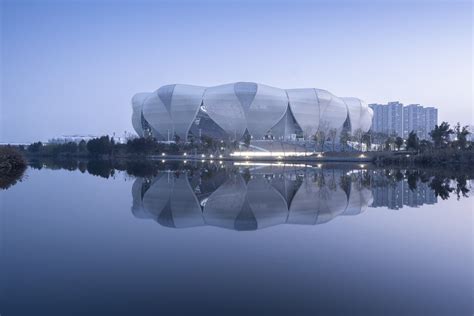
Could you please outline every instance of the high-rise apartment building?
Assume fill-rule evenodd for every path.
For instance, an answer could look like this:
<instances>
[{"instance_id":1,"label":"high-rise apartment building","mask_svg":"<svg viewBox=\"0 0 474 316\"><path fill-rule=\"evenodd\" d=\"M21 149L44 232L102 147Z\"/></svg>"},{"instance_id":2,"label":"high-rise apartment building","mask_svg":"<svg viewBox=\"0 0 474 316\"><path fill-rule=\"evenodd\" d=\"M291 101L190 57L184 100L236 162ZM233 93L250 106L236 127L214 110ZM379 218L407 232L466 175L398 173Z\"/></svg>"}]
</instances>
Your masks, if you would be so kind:
<instances>
[{"instance_id":1,"label":"high-rise apartment building","mask_svg":"<svg viewBox=\"0 0 474 316\"><path fill-rule=\"evenodd\" d=\"M424 107L418 104L412 104L405 106L399 102L390 102L387 104L372 104L368 105L373 109L374 114L372 124L372 131L382 133L389 135L394 135L407 138L411 131L415 131L420 139L430 139L429 132L434 128L437 123L438 115L438 110L433 107Z\"/></svg>"},{"instance_id":2,"label":"high-rise apartment building","mask_svg":"<svg viewBox=\"0 0 474 316\"><path fill-rule=\"evenodd\" d=\"M403 136L403 105L399 102L390 102L386 105L380 104L372 104L368 105L373 109L372 131L377 132L383 133L389 135Z\"/></svg>"}]
</instances>

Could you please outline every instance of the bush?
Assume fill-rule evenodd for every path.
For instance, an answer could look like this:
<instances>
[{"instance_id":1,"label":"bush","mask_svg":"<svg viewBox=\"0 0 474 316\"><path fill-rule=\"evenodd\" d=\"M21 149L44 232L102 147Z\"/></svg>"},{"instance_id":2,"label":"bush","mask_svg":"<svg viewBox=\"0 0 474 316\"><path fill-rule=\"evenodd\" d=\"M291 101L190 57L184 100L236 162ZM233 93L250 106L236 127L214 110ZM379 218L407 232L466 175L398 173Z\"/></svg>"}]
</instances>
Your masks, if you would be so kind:
<instances>
[{"instance_id":1,"label":"bush","mask_svg":"<svg viewBox=\"0 0 474 316\"><path fill-rule=\"evenodd\" d=\"M154 140L149 138L133 138L135 139L128 140L126 146L127 152L131 153L146 154L151 153L156 148L156 144Z\"/></svg>"},{"instance_id":2,"label":"bush","mask_svg":"<svg viewBox=\"0 0 474 316\"><path fill-rule=\"evenodd\" d=\"M0 147L0 189L6 189L18 182L21 178L26 168L26 161L21 153L16 149L10 146Z\"/></svg>"},{"instance_id":3,"label":"bush","mask_svg":"<svg viewBox=\"0 0 474 316\"><path fill-rule=\"evenodd\" d=\"M87 149L91 155L104 155L111 154L113 150L114 145L114 141L107 136L102 136L102 137L90 139L87 143Z\"/></svg>"}]
</instances>

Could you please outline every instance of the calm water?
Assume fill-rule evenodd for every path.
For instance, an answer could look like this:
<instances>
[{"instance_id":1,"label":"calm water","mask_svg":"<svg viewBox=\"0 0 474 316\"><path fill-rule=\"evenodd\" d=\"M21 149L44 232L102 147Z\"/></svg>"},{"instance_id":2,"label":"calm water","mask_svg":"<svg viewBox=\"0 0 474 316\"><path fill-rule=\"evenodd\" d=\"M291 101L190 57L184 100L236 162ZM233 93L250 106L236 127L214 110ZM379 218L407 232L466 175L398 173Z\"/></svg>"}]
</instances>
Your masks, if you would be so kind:
<instances>
[{"instance_id":1,"label":"calm water","mask_svg":"<svg viewBox=\"0 0 474 316\"><path fill-rule=\"evenodd\" d=\"M393 171L340 168L331 169L267 166L215 166L186 170L158 170L142 177L129 176L125 171L92 172L103 177L78 170L28 169L23 181L0 193L1 315L98 315L269 314L307 314L352 315L356 314L431 315L473 315L473 247L473 199L469 196L472 182L461 183L459 200L456 193L458 182L415 173L408 174Z\"/></svg>"}]
</instances>

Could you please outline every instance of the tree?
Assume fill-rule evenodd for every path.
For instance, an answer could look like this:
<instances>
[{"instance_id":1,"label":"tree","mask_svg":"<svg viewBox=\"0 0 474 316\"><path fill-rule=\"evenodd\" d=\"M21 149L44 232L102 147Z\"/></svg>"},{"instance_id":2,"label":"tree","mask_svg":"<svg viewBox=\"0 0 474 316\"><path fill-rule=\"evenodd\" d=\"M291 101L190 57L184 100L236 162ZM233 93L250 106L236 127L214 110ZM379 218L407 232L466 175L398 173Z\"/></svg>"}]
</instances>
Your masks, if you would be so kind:
<instances>
[{"instance_id":1,"label":"tree","mask_svg":"<svg viewBox=\"0 0 474 316\"><path fill-rule=\"evenodd\" d=\"M441 125L435 125L435 128L429 133L433 141L436 148L446 147L448 145L450 141L450 137L454 132L450 127L449 123L445 122L442 122Z\"/></svg>"},{"instance_id":2,"label":"tree","mask_svg":"<svg viewBox=\"0 0 474 316\"><path fill-rule=\"evenodd\" d=\"M67 143L60 145L58 149L59 152L67 153L71 154L76 153L78 149L78 145L74 142L67 142Z\"/></svg>"},{"instance_id":3,"label":"tree","mask_svg":"<svg viewBox=\"0 0 474 316\"><path fill-rule=\"evenodd\" d=\"M330 129L330 126L328 121L321 121L318 128L317 132L313 135L313 140L318 144L319 144L321 151L324 151L324 146L326 141L328 137L328 133Z\"/></svg>"},{"instance_id":4,"label":"tree","mask_svg":"<svg viewBox=\"0 0 474 316\"><path fill-rule=\"evenodd\" d=\"M426 152L432 149L433 147L433 143L427 140L421 140L419 143L419 150L422 152Z\"/></svg>"},{"instance_id":5,"label":"tree","mask_svg":"<svg viewBox=\"0 0 474 316\"><path fill-rule=\"evenodd\" d=\"M128 140L126 146L127 151L131 153L147 154L152 152L155 148L156 144L154 140L148 137L147 138L141 137L142 138L137 138Z\"/></svg>"},{"instance_id":6,"label":"tree","mask_svg":"<svg viewBox=\"0 0 474 316\"><path fill-rule=\"evenodd\" d=\"M81 152L86 152L87 150L87 144L85 140L84 139L80 141L78 145L78 151Z\"/></svg>"},{"instance_id":7,"label":"tree","mask_svg":"<svg viewBox=\"0 0 474 316\"><path fill-rule=\"evenodd\" d=\"M468 126L463 126L462 128L459 122L458 122L456 126L454 131L456 136L456 143L459 149L463 150L467 148L467 137L470 133L468 129Z\"/></svg>"},{"instance_id":8,"label":"tree","mask_svg":"<svg viewBox=\"0 0 474 316\"><path fill-rule=\"evenodd\" d=\"M94 138L88 141L87 144L87 150L93 155L98 155L109 154L112 152L113 148L113 144L110 140L109 136L102 136L99 138Z\"/></svg>"},{"instance_id":9,"label":"tree","mask_svg":"<svg viewBox=\"0 0 474 316\"><path fill-rule=\"evenodd\" d=\"M337 134L337 129L335 128L331 128L328 133L328 136L331 141L332 145L332 151L335 151L335 146Z\"/></svg>"},{"instance_id":10,"label":"tree","mask_svg":"<svg viewBox=\"0 0 474 316\"><path fill-rule=\"evenodd\" d=\"M359 150L362 150L362 137L364 133L362 129L358 128L353 133L354 138L356 142L357 142L359 146Z\"/></svg>"},{"instance_id":11,"label":"tree","mask_svg":"<svg viewBox=\"0 0 474 316\"><path fill-rule=\"evenodd\" d=\"M363 133L362 138L362 144L363 142L366 146L367 150L370 150L372 142L372 134L370 130L369 132Z\"/></svg>"},{"instance_id":12,"label":"tree","mask_svg":"<svg viewBox=\"0 0 474 316\"><path fill-rule=\"evenodd\" d=\"M340 142L343 152L346 149L348 141L350 140L350 135L347 129L343 129L340 135Z\"/></svg>"},{"instance_id":13,"label":"tree","mask_svg":"<svg viewBox=\"0 0 474 316\"><path fill-rule=\"evenodd\" d=\"M314 134L313 139L320 147L320 151L324 151L324 146L326 139L326 134L324 130L320 129Z\"/></svg>"},{"instance_id":14,"label":"tree","mask_svg":"<svg viewBox=\"0 0 474 316\"><path fill-rule=\"evenodd\" d=\"M386 150L390 151L392 148L392 144L394 141L393 137L389 136L388 136L385 142L385 150Z\"/></svg>"},{"instance_id":15,"label":"tree","mask_svg":"<svg viewBox=\"0 0 474 316\"><path fill-rule=\"evenodd\" d=\"M409 150L419 150L420 146L419 143L419 139L416 133L417 132L411 131L407 140L406 149Z\"/></svg>"},{"instance_id":16,"label":"tree","mask_svg":"<svg viewBox=\"0 0 474 316\"><path fill-rule=\"evenodd\" d=\"M39 152L42 148L43 146L42 142L36 142L31 144L30 144L27 149L30 152L35 153Z\"/></svg>"},{"instance_id":17,"label":"tree","mask_svg":"<svg viewBox=\"0 0 474 316\"><path fill-rule=\"evenodd\" d=\"M249 148L251 140L251 136L249 132L247 131L249 130L246 130L243 136L243 141L246 148Z\"/></svg>"},{"instance_id":18,"label":"tree","mask_svg":"<svg viewBox=\"0 0 474 316\"><path fill-rule=\"evenodd\" d=\"M397 150L401 150L400 149L404 142L403 138L402 138L398 136L397 138L396 136L395 142L396 148L397 146Z\"/></svg>"}]
</instances>

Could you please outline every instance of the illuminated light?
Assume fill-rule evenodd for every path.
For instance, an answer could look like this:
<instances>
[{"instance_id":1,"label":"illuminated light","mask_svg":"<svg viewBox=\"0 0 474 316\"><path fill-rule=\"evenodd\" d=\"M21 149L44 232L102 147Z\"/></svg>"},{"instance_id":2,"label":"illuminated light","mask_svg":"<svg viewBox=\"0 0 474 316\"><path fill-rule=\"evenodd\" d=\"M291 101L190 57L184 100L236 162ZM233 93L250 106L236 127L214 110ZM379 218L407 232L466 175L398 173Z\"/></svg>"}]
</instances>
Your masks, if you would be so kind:
<instances>
[{"instance_id":1,"label":"illuminated light","mask_svg":"<svg viewBox=\"0 0 474 316\"><path fill-rule=\"evenodd\" d=\"M323 156L320 152L317 156L318 158L322 158Z\"/></svg>"},{"instance_id":2,"label":"illuminated light","mask_svg":"<svg viewBox=\"0 0 474 316\"><path fill-rule=\"evenodd\" d=\"M361 167L359 168L365 168L365 165L363 164L358 165Z\"/></svg>"},{"instance_id":3,"label":"illuminated light","mask_svg":"<svg viewBox=\"0 0 474 316\"><path fill-rule=\"evenodd\" d=\"M162 152L162 156L165 156L167 154L163 153Z\"/></svg>"},{"instance_id":4,"label":"illuminated light","mask_svg":"<svg viewBox=\"0 0 474 316\"><path fill-rule=\"evenodd\" d=\"M223 155L219 155L219 158L223 158Z\"/></svg>"},{"instance_id":5,"label":"illuminated light","mask_svg":"<svg viewBox=\"0 0 474 316\"><path fill-rule=\"evenodd\" d=\"M183 155L183 156L187 156L187 155L186 151Z\"/></svg>"},{"instance_id":6,"label":"illuminated light","mask_svg":"<svg viewBox=\"0 0 474 316\"><path fill-rule=\"evenodd\" d=\"M201 160L202 163L206 162L204 161L206 160Z\"/></svg>"},{"instance_id":7,"label":"illuminated light","mask_svg":"<svg viewBox=\"0 0 474 316\"><path fill-rule=\"evenodd\" d=\"M319 168L322 168L322 164L317 164L318 169Z\"/></svg>"},{"instance_id":8,"label":"illuminated light","mask_svg":"<svg viewBox=\"0 0 474 316\"><path fill-rule=\"evenodd\" d=\"M406 157L410 157L409 153L408 155L407 153Z\"/></svg>"},{"instance_id":9,"label":"illuminated light","mask_svg":"<svg viewBox=\"0 0 474 316\"><path fill-rule=\"evenodd\" d=\"M183 163L186 164L187 162L187 160L184 160Z\"/></svg>"},{"instance_id":10,"label":"illuminated light","mask_svg":"<svg viewBox=\"0 0 474 316\"><path fill-rule=\"evenodd\" d=\"M254 157L293 157L306 156L310 156L314 154L313 152L278 152L258 151L242 151L238 152L234 152L230 154L230 156L241 157L249 158Z\"/></svg>"},{"instance_id":11,"label":"illuminated light","mask_svg":"<svg viewBox=\"0 0 474 316\"><path fill-rule=\"evenodd\" d=\"M163 163L165 163L165 160L160 161Z\"/></svg>"},{"instance_id":12,"label":"illuminated light","mask_svg":"<svg viewBox=\"0 0 474 316\"><path fill-rule=\"evenodd\" d=\"M287 164L280 162L274 163L254 162L244 161L246 162L234 162L234 165L237 166L250 166L248 165L255 166L273 166L284 167L288 166L297 167L312 167L305 164Z\"/></svg>"},{"instance_id":13,"label":"illuminated light","mask_svg":"<svg viewBox=\"0 0 474 316\"><path fill-rule=\"evenodd\" d=\"M277 159L282 159L282 157L281 156L277 156Z\"/></svg>"},{"instance_id":14,"label":"illuminated light","mask_svg":"<svg viewBox=\"0 0 474 316\"><path fill-rule=\"evenodd\" d=\"M210 159L210 163L213 163L215 161L211 160Z\"/></svg>"},{"instance_id":15,"label":"illuminated light","mask_svg":"<svg viewBox=\"0 0 474 316\"><path fill-rule=\"evenodd\" d=\"M200 156L203 158L207 157L203 154Z\"/></svg>"},{"instance_id":16,"label":"illuminated light","mask_svg":"<svg viewBox=\"0 0 474 316\"><path fill-rule=\"evenodd\" d=\"M219 164L222 164L224 162L220 161L219 160Z\"/></svg>"},{"instance_id":17,"label":"illuminated light","mask_svg":"<svg viewBox=\"0 0 474 316\"><path fill-rule=\"evenodd\" d=\"M222 152L225 148L224 147L220 147L220 149Z\"/></svg>"},{"instance_id":18,"label":"illuminated light","mask_svg":"<svg viewBox=\"0 0 474 316\"><path fill-rule=\"evenodd\" d=\"M367 157L363 154L362 154L358 157L361 158L365 158Z\"/></svg>"},{"instance_id":19,"label":"illuminated light","mask_svg":"<svg viewBox=\"0 0 474 316\"><path fill-rule=\"evenodd\" d=\"M215 157L211 154L210 157L211 158Z\"/></svg>"}]
</instances>

